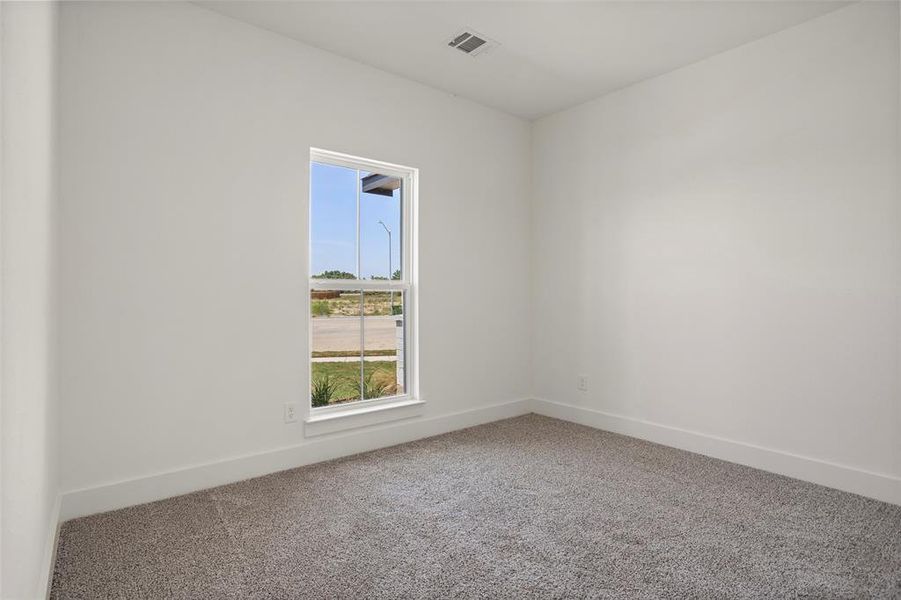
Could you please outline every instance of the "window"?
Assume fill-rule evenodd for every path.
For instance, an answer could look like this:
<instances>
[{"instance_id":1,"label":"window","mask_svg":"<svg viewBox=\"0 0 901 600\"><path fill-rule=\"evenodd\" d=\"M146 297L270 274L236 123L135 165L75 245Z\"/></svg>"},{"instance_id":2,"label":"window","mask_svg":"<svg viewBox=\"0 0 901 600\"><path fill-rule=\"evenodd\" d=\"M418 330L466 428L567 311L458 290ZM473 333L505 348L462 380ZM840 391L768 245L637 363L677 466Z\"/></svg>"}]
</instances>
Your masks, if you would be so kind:
<instances>
[{"instance_id":1,"label":"window","mask_svg":"<svg viewBox=\"0 0 901 600\"><path fill-rule=\"evenodd\" d=\"M319 150L312 150L310 169L310 330L311 334L310 397L313 413L331 411L349 405L373 405L410 400L415 397L414 272L413 214L416 170Z\"/></svg>"}]
</instances>

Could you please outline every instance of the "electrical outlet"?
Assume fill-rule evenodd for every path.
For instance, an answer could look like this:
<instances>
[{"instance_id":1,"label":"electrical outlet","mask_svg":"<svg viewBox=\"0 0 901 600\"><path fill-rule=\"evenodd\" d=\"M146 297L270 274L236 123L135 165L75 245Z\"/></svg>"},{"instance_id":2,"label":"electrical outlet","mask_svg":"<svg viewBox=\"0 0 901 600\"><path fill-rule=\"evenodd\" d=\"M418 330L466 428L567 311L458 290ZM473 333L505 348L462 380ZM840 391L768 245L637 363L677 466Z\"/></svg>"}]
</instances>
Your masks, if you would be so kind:
<instances>
[{"instance_id":1,"label":"electrical outlet","mask_svg":"<svg viewBox=\"0 0 901 600\"><path fill-rule=\"evenodd\" d=\"M577 384L578 390L583 391L588 391L588 377L584 375L580 375L578 378L578 382Z\"/></svg>"},{"instance_id":2,"label":"electrical outlet","mask_svg":"<svg viewBox=\"0 0 901 600\"><path fill-rule=\"evenodd\" d=\"M297 421L297 402L289 402L284 404L284 423L293 423Z\"/></svg>"}]
</instances>

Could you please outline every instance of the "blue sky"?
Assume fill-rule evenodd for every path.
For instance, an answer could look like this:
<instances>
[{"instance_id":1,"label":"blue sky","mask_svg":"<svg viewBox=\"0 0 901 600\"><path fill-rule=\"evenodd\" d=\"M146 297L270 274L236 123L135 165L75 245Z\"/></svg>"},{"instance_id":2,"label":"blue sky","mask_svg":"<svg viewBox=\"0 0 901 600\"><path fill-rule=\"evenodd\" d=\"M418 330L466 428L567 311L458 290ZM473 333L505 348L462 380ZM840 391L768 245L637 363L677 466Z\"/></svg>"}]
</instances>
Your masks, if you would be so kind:
<instances>
[{"instance_id":1,"label":"blue sky","mask_svg":"<svg viewBox=\"0 0 901 600\"><path fill-rule=\"evenodd\" d=\"M358 183L356 170L312 162L311 169L311 273L315 275L327 270L339 270L356 273L356 192ZM370 194L360 194L361 277L367 279L376 276L388 277L388 235L378 221L382 220L392 232L392 245L391 258L393 271L400 268L400 219L401 211L400 190L395 190L393 197ZM362 172L361 177L369 173Z\"/></svg>"}]
</instances>

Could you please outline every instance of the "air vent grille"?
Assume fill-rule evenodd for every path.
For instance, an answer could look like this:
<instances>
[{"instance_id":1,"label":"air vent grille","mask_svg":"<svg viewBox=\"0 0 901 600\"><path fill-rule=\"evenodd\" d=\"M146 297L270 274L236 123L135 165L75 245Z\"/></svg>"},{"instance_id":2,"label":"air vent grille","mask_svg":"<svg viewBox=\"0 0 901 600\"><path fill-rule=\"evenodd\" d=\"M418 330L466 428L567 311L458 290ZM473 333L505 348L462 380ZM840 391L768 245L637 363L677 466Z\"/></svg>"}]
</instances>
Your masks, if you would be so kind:
<instances>
[{"instance_id":1,"label":"air vent grille","mask_svg":"<svg viewBox=\"0 0 901 600\"><path fill-rule=\"evenodd\" d=\"M457 49L467 53L470 53L486 43L486 41L478 37L473 35L468 38L464 41L457 45Z\"/></svg>"},{"instance_id":2,"label":"air vent grille","mask_svg":"<svg viewBox=\"0 0 901 600\"><path fill-rule=\"evenodd\" d=\"M471 30L466 30L459 33L452 39L448 43L449 46L471 56L475 56L496 45L496 42L491 41L485 36L476 33Z\"/></svg>"}]
</instances>

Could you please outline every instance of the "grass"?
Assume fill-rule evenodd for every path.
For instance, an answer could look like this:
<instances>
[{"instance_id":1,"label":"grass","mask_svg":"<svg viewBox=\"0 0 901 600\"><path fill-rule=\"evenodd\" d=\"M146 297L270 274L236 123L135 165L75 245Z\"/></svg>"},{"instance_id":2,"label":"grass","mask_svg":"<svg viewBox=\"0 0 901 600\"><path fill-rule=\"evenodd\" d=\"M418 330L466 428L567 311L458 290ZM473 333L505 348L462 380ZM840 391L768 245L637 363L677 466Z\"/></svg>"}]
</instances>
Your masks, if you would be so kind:
<instances>
[{"instance_id":1,"label":"grass","mask_svg":"<svg viewBox=\"0 0 901 600\"><path fill-rule=\"evenodd\" d=\"M336 383L336 389L333 397L332 404L354 400L358 400L360 396L359 384L360 380L360 367L359 362L313 362L312 367L312 381L315 382L327 376ZM370 377L374 380L378 379L392 382L396 380L396 361L364 361L364 377Z\"/></svg>"},{"instance_id":2,"label":"grass","mask_svg":"<svg viewBox=\"0 0 901 600\"><path fill-rule=\"evenodd\" d=\"M312 351L312 357L315 358L356 357L360 355L359 351L350 351L341 350L337 351ZM364 351L364 356L394 356L398 352L394 349L369 349Z\"/></svg>"}]
</instances>

